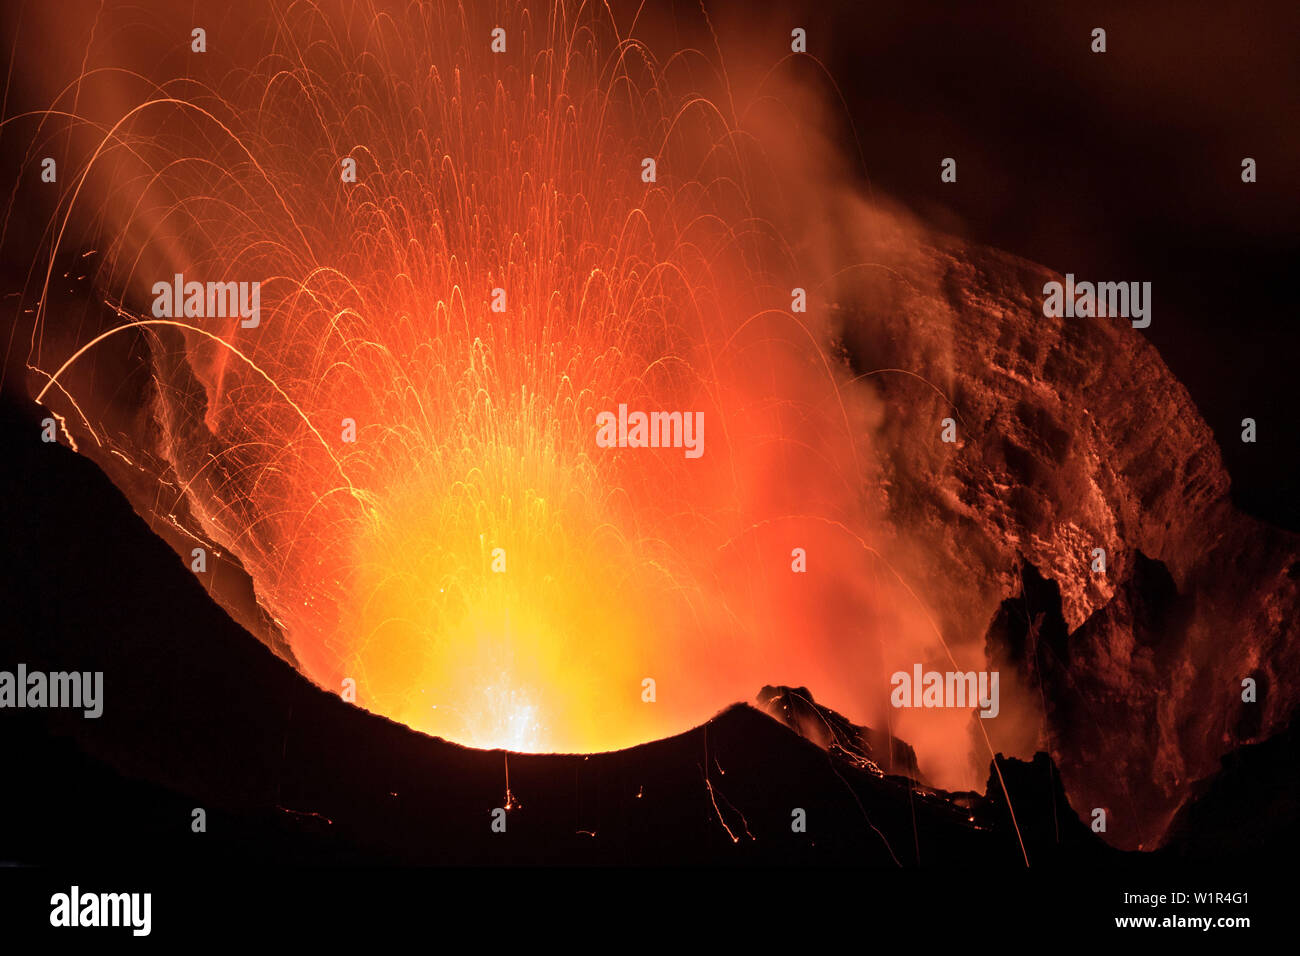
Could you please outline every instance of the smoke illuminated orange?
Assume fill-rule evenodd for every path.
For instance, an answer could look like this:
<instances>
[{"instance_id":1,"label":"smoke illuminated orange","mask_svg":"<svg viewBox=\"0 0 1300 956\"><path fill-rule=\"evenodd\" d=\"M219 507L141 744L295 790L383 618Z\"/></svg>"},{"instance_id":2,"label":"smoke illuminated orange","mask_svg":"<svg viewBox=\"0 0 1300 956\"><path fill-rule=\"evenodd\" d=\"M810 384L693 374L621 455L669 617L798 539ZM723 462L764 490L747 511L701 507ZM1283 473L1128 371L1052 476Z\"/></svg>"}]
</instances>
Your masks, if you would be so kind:
<instances>
[{"instance_id":1,"label":"smoke illuminated orange","mask_svg":"<svg viewBox=\"0 0 1300 956\"><path fill-rule=\"evenodd\" d=\"M438 4L286 6L220 34L224 67L202 82L215 54L186 59L193 78L158 85L133 72L105 73L115 120L92 123L86 92L69 127L89 144L58 224L93 211L105 238L99 284L120 320L110 335L139 335L149 346L159 453L176 475L140 507L168 522L182 498L201 525L191 531L236 553L303 672L332 692L354 679L359 705L428 732L478 746L583 751L620 747L681 730L768 682L805 683L848 714L881 718L895 659L882 645L935 646L927 613L881 557L869 497L871 404L838 357L824 315L832 270L777 220L793 185L765 123L766 91L740 105L716 57L688 49L660 61L604 8L519 8L490 21L475 7ZM691 460L679 449L597 448L596 415L623 405L646 411L702 411L705 455ZM260 281L261 324L199 317L154 321L151 287L178 274L200 281ZM43 401L71 403L76 370L100 344L34 342L32 364ZM791 572L793 548L808 552L809 574ZM806 288L810 313L792 311L794 288ZM341 180L342 159L356 160L357 183ZM505 52L491 50L493 28L505 30ZM119 451L145 468L139 448Z\"/></svg>"}]
</instances>

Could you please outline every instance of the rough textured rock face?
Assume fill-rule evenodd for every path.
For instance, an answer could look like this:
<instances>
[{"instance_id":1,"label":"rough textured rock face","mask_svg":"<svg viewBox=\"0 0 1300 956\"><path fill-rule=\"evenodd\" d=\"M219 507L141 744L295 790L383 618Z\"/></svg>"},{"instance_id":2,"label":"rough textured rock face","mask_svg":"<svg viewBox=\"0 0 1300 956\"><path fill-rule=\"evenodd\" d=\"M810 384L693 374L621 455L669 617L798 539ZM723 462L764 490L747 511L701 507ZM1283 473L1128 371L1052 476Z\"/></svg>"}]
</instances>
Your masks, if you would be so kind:
<instances>
[{"instance_id":1,"label":"rough textured rock face","mask_svg":"<svg viewBox=\"0 0 1300 956\"><path fill-rule=\"evenodd\" d=\"M880 775L889 774L904 776L923 785L928 783L920 772L914 748L902 739L866 726L856 725L834 710L817 703L808 688L766 685L760 690L755 702L760 709L829 752L837 753L861 768Z\"/></svg>"},{"instance_id":2,"label":"rough textured rock face","mask_svg":"<svg viewBox=\"0 0 1300 956\"><path fill-rule=\"evenodd\" d=\"M1086 821L1093 807L1108 810L1107 840L1122 847L1152 846L1194 782L1214 772L1220 757L1241 743L1266 739L1291 718L1297 696L1283 676L1300 668L1300 550L1296 538L1235 511L1217 446L1188 394L1139 331L1121 318L1044 318L1041 289L1058 275L1016 257L925 232L900 211L847 209L846 257L866 264L843 273L827 293L837 333L873 413L870 440L877 478L864 491L866 513L884 516L877 543L934 619L948 646L1002 670L1002 716L970 726L970 785L981 779L994 750L1026 759L1042 748L1051 754L1071 802ZM293 653L255 599L252 584L229 552L211 548L215 599L287 661ZM81 447L131 498L151 525L182 557L190 554L192 518L151 514L153 493L126 459L90 441ZM144 397L126 405L136 412L111 428L136 460L153 455L163 480L173 480ZM918 738L915 778L939 760ZM1162 311L1159 287L1153 290L1153 322L1177 323L1179 317ZM1241 681L1256 680L1258 702L1243 704ZM956 443L939 440L945 418L955 420ZM1091 570L1095 547L1106 553L1106 573Z\"/></svg>"},{"instance_id":3,"label":"rough textured rock face","mask_svg":"<svg viewBox=\"0 0 1300 956\"><path fill-rule=\"evenodd\" d=\"M897 214L873 213L863 259L874 264L837 289L845 350L884 404L874 444L881 463L883 502L920 595L938 612L949 644L980 640L1000 600L1021 604L1022 627L1008 629L1005 605L990 631L989 656L1016 669L1011 710L1056 758L1075 806L1108 808L1112 839L1124 846L1151 845L1193 781L1213 771L1221 754L1239 742L1268 735L1288 720L1295 698L1277 678L1296 666L1297 538L1236 512L1228 498L1229 481L1209 428L1153 347L1123 318L1044 318L1042 286L1059 276L1015 257L924 234ZM1012 753L1036 742L1000 727L989 732ZM1161 311L1159 288L1153 290L1153 322L1178 322L1178 316ZM1258 703L1242 703L1242 679L1258 682ZM941 421L955 419L957 443L940 442ZM1020 578L1025 563L1040 572L1046 581L1028 587ZM1106 573L1092 571L1094 548L1105 549Z\"/></svg>"},{"instance_id":4,"label":"rough textured rock face","mask_svg":"<svg viewBox=\"0 0 1300 956\"><path fill-rule=\"evenodd\" d=\"M1235 858L1251 868L1269 860L1279 867L1292 865L1300 848L1300 802L1295 799L1300 787L1300 728L1295 717L1287 727L1263 742L1244 745L1223 757L1218 772L1195 784L1189 797L1170 824L1158 856L1168 859L1216 863Z\"/></svg>"}]
</instances>

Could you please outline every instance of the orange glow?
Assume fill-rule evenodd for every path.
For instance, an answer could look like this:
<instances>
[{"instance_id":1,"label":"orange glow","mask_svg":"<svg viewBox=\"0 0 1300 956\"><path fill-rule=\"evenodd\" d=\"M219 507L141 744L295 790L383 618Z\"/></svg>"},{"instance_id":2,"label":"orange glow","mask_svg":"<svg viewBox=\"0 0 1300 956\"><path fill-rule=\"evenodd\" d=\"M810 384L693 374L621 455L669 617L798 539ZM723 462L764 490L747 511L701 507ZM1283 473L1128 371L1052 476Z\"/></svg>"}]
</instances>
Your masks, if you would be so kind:
<instances>
[{"instance_id":1,"label":"orange glow","mask_svg":"<svg viewBox=\"0 0 1300 956\"><path fill-rule=\"evenodd\" d=\"M868 437L878 413L838 356L826 315L840 263L825 262L831 237L798 240L800 178L820 172L783 139L782 117L799 111L760 87L742 102L713 57L689 49L660 61L602 8L517 8L490 22L474 4L288 5L269 18L248 14L243 34L223 35L222 70L162 86L121 73L109 85L129 107L85 134L97 138L84 189L115 229L104 255L104 296L150 345L160 452L176 475L145 508L163 519L183 498L204 536L237 554L304 673L330 692L355 679L358 704L418 729L473 745L531 751L612 749L681 731L767 683L806 684L839 710L884 724L889 672L910 661L898 648L940 652L929 614L888 563ZM261 281L261 324L245 329L236 318L151 319L152 285L176 274L200 281ZM694 460L678 449L598 448L595 417L622 404L638 410L703 412L705 453ZM791 573L792 549L805 549L810 573ZM37 349L32 366L69 377ZM340 180L342 159L356 159L357 182ZM795 287L807 290L809 312L791 310ZM491 52L491 30L506 30L506 53ZM643 181L644 158L656 160L656 181ZM939 739L967 718L954 713ZM45 399L60 397L41 376Z\"/></svg>"}]
</instances>

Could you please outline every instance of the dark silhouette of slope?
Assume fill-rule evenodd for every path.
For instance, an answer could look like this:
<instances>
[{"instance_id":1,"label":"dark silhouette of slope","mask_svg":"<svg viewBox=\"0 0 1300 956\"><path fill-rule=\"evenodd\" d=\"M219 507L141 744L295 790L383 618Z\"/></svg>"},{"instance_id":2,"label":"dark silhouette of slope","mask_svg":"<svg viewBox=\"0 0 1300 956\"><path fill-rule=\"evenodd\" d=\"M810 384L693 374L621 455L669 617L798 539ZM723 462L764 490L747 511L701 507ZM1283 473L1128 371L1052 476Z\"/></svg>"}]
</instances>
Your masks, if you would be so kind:
<instances>
[{"instance_id":1,"label":"dark silhouette of slope","mask_svg":"<svg viewBox=\"0 0 1300 956\"><path fill-rule=\"evenodd\" d=\"M692 731L623 751L591 755L527 755L465 749L371 715L315 687L233 622L91 462L40 437L41 410L29 402L6 399L0 412L0 445L5 451L0 514L5 530L0 602L5 617L0 669L104 671L103 717L53 710L0 710L0 746L14 769L0 790L0 859L25 862L116 858L288 862L465 863L848 863L885 866L1024 863L999 784L987 797L934 791L899 773L884 775L841 746L826 750L753 707L737 703ZM1030 763L1001 760L1022 836L1035 864L1105 856L1108 852L1071 811L1046 757ZM511 798L505 834L491 830L492 810L507 805L507 780ZM207 833L191 832L193 808L207 813ZM916 765L911 749L901 743L899 766ZM806 833L791 827L797 810L805 811Z\"/></svg>"},{"instance_id":2,"label":"dark silhouette of slope","mask_svg":"<svg viewBox=\"0 0 1300 956\"><path fill-rule=\"evenodd\" d=\"M1293 865L1300 848L1300 736L1295 717L1285 730L1260 743L1245 745L1222 757L1220 771L1193 785L1191 799L1178 810L1166 833L1165 841L1156 855L1165 859L1192 862L1218 861L1228 859L1249 863L1265 861Z\"/></svg>"}]
</instances>

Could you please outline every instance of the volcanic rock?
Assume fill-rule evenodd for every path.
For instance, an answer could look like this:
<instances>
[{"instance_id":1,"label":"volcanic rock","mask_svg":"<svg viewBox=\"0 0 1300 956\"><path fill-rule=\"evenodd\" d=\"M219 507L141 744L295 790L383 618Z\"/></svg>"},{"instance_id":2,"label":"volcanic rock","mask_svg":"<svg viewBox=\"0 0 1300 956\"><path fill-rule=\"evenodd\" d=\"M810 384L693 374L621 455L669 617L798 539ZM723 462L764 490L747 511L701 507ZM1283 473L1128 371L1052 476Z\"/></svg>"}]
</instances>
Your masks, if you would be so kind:
<instances>
[{"instance_id":1,"label":"volcanic rock","mask_svg":"<svg viewBox=\"0 0 1300 956\"><path fill-rule=\"evenodd\" d=\"M1233 505L1219 449L1188 394L1143 335L1122 318L1046 318L1042 306L1042 287L1061 276L1020 258L926 232L898 211L865 212L862 260L874 265L839 288L839 323L848 358L882 404L879 428L869 438L882 466L879 496L899 545L895 561L936 614L949 644L969 647L997 614L989 658L1014 662L1029 679L1020 702L1028 712L1047 704L1038 734L1002 744L1016 753L1044 747L1058 759L1070 797L1082 805L1112 807L1126 846L1151 845L1192 781L1213 772L1221 755L1241 742L1261 739L1285 727L1296 707L1294 684L1282 678L1300 668L1300 544L1295 536L1240 513ZM1004 624L1017 599L1041 611L1009 644ZM950 416L957 422L957 444L940 442L940 422ZM1259 687L1257 703L1242 703L1242 680L1251 677ZM1177 323L1178 316L1162 310L1157 287L1152 321ZM1105 551L1106 571L1093 571L1094 548Z\"/></svg>"}]
</instances>

